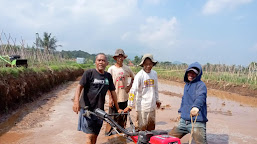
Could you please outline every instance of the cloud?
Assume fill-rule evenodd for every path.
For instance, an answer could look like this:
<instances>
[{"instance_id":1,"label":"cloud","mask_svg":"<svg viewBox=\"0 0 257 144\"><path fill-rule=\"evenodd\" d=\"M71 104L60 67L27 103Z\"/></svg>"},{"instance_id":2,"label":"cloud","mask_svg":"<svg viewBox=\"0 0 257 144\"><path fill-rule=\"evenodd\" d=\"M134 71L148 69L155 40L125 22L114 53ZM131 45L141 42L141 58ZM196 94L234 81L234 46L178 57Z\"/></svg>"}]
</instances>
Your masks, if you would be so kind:
<instances>
[{"instance_id":1,"label":"cloud","mask_svg":"<svg viewBox=\"0 0 257 144\"><path fill-rule=\"evenodd\" d=\"M28 0L25 0L21 1L4 1L1 3L0 10L0 16L8 18L9 22L14 26L21 28L39 29L43 27L46 27L50 25L53 27L54 24L57 24L65 18L62 13L61 15L59 14L63 12L63 6L64 8L66 4L69 5L69 4L61 2L60 0L53 1L46 0L39 3L40 2L33 2ZM15 8L12 7L15 6Z\"/></svg>"},{"instance_id":2,"label":"cloud","mask_svg":"<svg viewBox=\"0 0 257 144\"><path fill-rule=\"evenodd\" d=\"M145 24L141 25L139 31L138 37L138 41L152 48L158 48L162 47L166 48L171 46L175 44L176 42L177 25L177 21L175 17L173 17L170 19L169 20L156 17L148 17L145 22Z\"/></svg>"},{"instance_id":3,"label":"cloud","mask_svg":"<svg viewBox=\"0 0 257 144\"><path fill-rule=\"evenodd\" d=\"M121 26L126 26L131 21L135 21L135 23L141 23L136 19L142 19L141 16L137 0L103 0L99 1L93 0L77 0L71 1L53 0L43 0L39 2L38 1L22 0L23 1L15 0L11 1L7 0L1 0L0 10L1 26L1 30L14 34L18 31L23 35L30 35L30 38L27 38L27 41L34 41L36 31L41 34L44 32L50 32L62 41L67 41L62 47L84 47L78 42L78 38L83 41L88 39L89 43L93 43L94 40L105 39L110 39L123 32ZM102 34L106 32L106 36ZM90 38L87 36L90 35Z\"/></svg>"},{"instance_id":4,"label":"cloud","mask_svg":"<svg viewBox=\"0 0 257 144\"><path fill-rule=\"evenodd\" d=\"M160 0L145 0L144 2L152 4L158 4L162 1Z\"/></svg>"},{"instance_id":5,"label":"cloud","mask_svg":"<svg viewBox=\"0 0 257 144\"><path fill-rule=\"evenodd\" d=\"M203 14L207 15L214 14L218 13L225 9L235 9L241 5L250 3L254 0L208 0L206 4L204 5L203 10L202 9Z\"/></svg>"},{"instance_id":6,"label":"cloud","mask_svg":"<svg viewBox=\"0 0 257 144\"><path fill-rule=\"evenodd\" d=\"M121 37L121 40L125 40L129 38L127 37L130 37L131 33L129 32L124 33Z\"/></svg>"},{"instance_id":7,"label":"cloud","mask_svg":"<svg viewBox=\"0 0 257 144\"><path fill-rule=\"evenodd\" d=\"M31 2L30 0L16 1L9 1L5 0L1 2L0 9L0 15L8 18L13 21L18 22L20 26L28 27L37 29L46 26L53 25L60 23L64 24L69 19L76 22L86 21L91 22L96 19L100 21L103 24L112 24L120 20L133 15L137 12L137 0L122 0L124 1L116 0L103 0L99 1L91 0L83 0L67 1L57 0L53 1L49 0L44 0L40 2ZM59 25L55 27L63 27L59 24ZM15 4L15 9L12 8Z\"/></svg>"},{"instance_id":8,"label":"cloud","mask_svg":"<svg viewBox=\"0 0 257 144\"><path fill-rule=\"evenodd\" d=\"M125 0L121 1L117 0L103 0L99 1L93 0L76 0L76 2L69 8L73 15L74 16L76 17L93 16L101 20L102 20L103 23L108 24L112 24L125 17L131 16L133 13L137 11L137 0Z\"/></svg>"}]
</instances>

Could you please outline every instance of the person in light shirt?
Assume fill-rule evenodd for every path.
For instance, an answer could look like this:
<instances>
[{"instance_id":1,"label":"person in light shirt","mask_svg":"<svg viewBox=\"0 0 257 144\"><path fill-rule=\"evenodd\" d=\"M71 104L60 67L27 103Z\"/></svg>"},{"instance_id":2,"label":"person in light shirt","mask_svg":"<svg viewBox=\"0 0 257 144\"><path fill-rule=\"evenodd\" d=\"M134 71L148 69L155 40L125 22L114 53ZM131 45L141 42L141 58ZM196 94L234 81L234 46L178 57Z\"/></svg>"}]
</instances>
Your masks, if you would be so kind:
<instances>
[{"instance_id":1,"label":"person in light shirt","mask_svg":"<svg viewBox=\"0 0 257 144\"><path fill-rule=\"evenodd\" d=\"M117 49L113 57L116 62L115 64L108 68L108 72L112 75L114 84L116 89L115 91L117 94L117 101L120 109L124 110L127 106L128 100L128 93L133 83L134 78L134 74L131 69L127 66L123 64L123 62L127 57L123 49ZM112 117L121 127L125 128L126 126L127 119L127 115L121 115L117 116L112 116ZM114 105L113 100L110 93L108 91L109 97L109 114L117 113L117 111ZM115 133L112 128L108 123L106 126L105 135L107 135L109 136ZM128 83L128 78L131 78L130 83Z\"/></svg>"},{"instance_id":2,"label":"person in light shirt","mask_svg":"<svg viewBox=\"0 0 257 144\"><path fill-rule=\"evenodd\" d=\"M156 108L160 108L161 103L159 99L158 90L158 81L157 72L151 69L158 63L154 59L152 54L145 54L142 58L141 62L139 65L143 68L136 75L131 89L129 93L128 105L126 109L124 109L124 112L131 111L133 106L133 102L135 98L135 109L137 113L137 126L137 130L142 131L146 130L150 131L155 129L156 109Z\"/></svg>"}]
</instances>

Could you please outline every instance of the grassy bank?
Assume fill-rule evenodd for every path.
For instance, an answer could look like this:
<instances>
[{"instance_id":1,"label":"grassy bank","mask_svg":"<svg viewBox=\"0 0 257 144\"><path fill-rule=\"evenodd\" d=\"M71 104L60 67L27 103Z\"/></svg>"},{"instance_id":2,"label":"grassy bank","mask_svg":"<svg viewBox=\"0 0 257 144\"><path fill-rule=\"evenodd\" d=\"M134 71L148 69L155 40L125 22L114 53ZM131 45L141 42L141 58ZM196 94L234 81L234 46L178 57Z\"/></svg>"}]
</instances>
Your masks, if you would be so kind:
<instances>
[{"instance_id":1,"label":"grassy bank","mask_svg":"<svg viewBox=\"0 0 257 144\"><path fill-rule=\"evenodd\" d=\"M203 71L202 79L206 84L208 88L210 88L237 93L243 95L257 97L257 88L256 79L250 79L247 74L240 73L234 73L234 74L226 72L211 72ZM162 68L156 67L152 68L158 73L158 77L161 79L169 80L178 82L183 83L184 83L184 78L185 70L170 70ZM140 67L132 67L133 72L137 73L137 72L143 68Z\"/></svg>"},{"instance_id":2,"label":"grassy bank","mask_svg":"<svg viewBox=\"0 0 257 144\"><path fill-rule=\"evenodd\" d=\"M19 105L32 101L38 97L43 93L51 91L55 87L59 85L68 81L76 80L76 78L82 75L85 69L91 68L93 66L84 64L69 63L65 64L41 66L40 67L36 66L27 68L21 67L16 67L12 68L8 67L2 67L0 70L0 113L7 113L11 110L18 108Z\"/></svg>"},{"instance_id":3,"label":"grassy bank","mask_svg":"<svg viewBox=\"0 0 257 144\"><path fill-rule=\"evenodd\" d=\"M74 62L69 62L60 64L44 65L39 65L31 67L26 68L22 67L13 67L15 68L7 67L1 67L0 70L0 76L5 77L3 76L10 75L11 75L15 77L19 77L21 73L22 74L30 72L40 73L48 71L61 71L69 69L70 70L86 69L94 67L92 66L94 65L86 64L78 64Z\"/></svg>"},{"instance_id":4,"label":"grassy bank","mask_svg":"<svg viewBox=\"0 0 257 144\"><path fill-rule=\"evenodd\" d=\"M247 74L238 74L240 73L234 74L233 74L226 72L209 72L203 71L202 80L205 82L212 82L225 83L228 85L241 86L246 87L246 86L254 90L256 90L257 88L256 78L254 79L249 79ZM159 78L168 79L183 82L184 78L185 70L169 70L161 68L156 67L152 68L158 73ZM141 71L141 67L133 67L132 69L136 74L140 69Z\"/></svg>"}]
</instances>

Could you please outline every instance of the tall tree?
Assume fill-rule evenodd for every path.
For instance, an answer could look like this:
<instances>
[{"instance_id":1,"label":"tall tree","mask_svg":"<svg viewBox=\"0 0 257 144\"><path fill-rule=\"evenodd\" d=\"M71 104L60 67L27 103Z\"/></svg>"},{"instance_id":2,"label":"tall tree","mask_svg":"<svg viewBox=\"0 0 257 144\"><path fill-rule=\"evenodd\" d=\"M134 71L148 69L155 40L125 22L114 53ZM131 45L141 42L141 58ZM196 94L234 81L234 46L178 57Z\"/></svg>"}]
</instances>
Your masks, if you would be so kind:
<instances>
[{"instance_id":1,"label":"tall tree","mask_svg":"<svg viewBox=\"0 0 257 144\"><path fill-rule=\"evenodd\" d=\"M51 33L48 34L47 32L44 32L43 37L43 39L40 37L38 33L36 33L36 42L34 43L36 46L37 47L44 49L44 51L48 53L50 51L48 50L53 50L53 51L57 49L55 48L59 46L62 47L62 45L57 45L57 39L55 37L51 37Z\"/></svg>"},{"instance_id":2,"label":"tall tree","mask_svg":"<svg viewBox=\"0 0 257 144\"><path fill-rule=\"evenodd\" d=\"M138 65L140 63L141 59L137 56L135 56L133 62L134 65Z\"/></svg>"}]
</instances>

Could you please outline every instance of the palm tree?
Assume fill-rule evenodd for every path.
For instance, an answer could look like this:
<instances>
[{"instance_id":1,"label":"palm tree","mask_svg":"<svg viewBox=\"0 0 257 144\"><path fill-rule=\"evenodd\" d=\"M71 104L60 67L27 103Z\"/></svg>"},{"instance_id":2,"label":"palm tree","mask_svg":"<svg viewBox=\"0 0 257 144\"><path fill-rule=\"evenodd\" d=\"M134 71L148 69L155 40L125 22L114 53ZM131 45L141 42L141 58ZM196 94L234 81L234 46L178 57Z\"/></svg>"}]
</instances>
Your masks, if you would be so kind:
<instances>
[{"instance_id":1,"label":"palm tree","mask_svg":"<svg viewBox=\"0 0 257 144\"><path fill-rule=\"evenodd\" d=\"M57 45L56 42L57 44L57 39L55 37L51 37L51 33L48 34L47 32L44 32L44 36L43 39L40 38L38 33L36 33L36 42L34 43L36 46L36 47L44 49L44 50L47 54L49 51L49 50L53 50L53 51L57 49L55 48L59 46L62 47L62 45Z\"/></svg>"}]
</instances>

